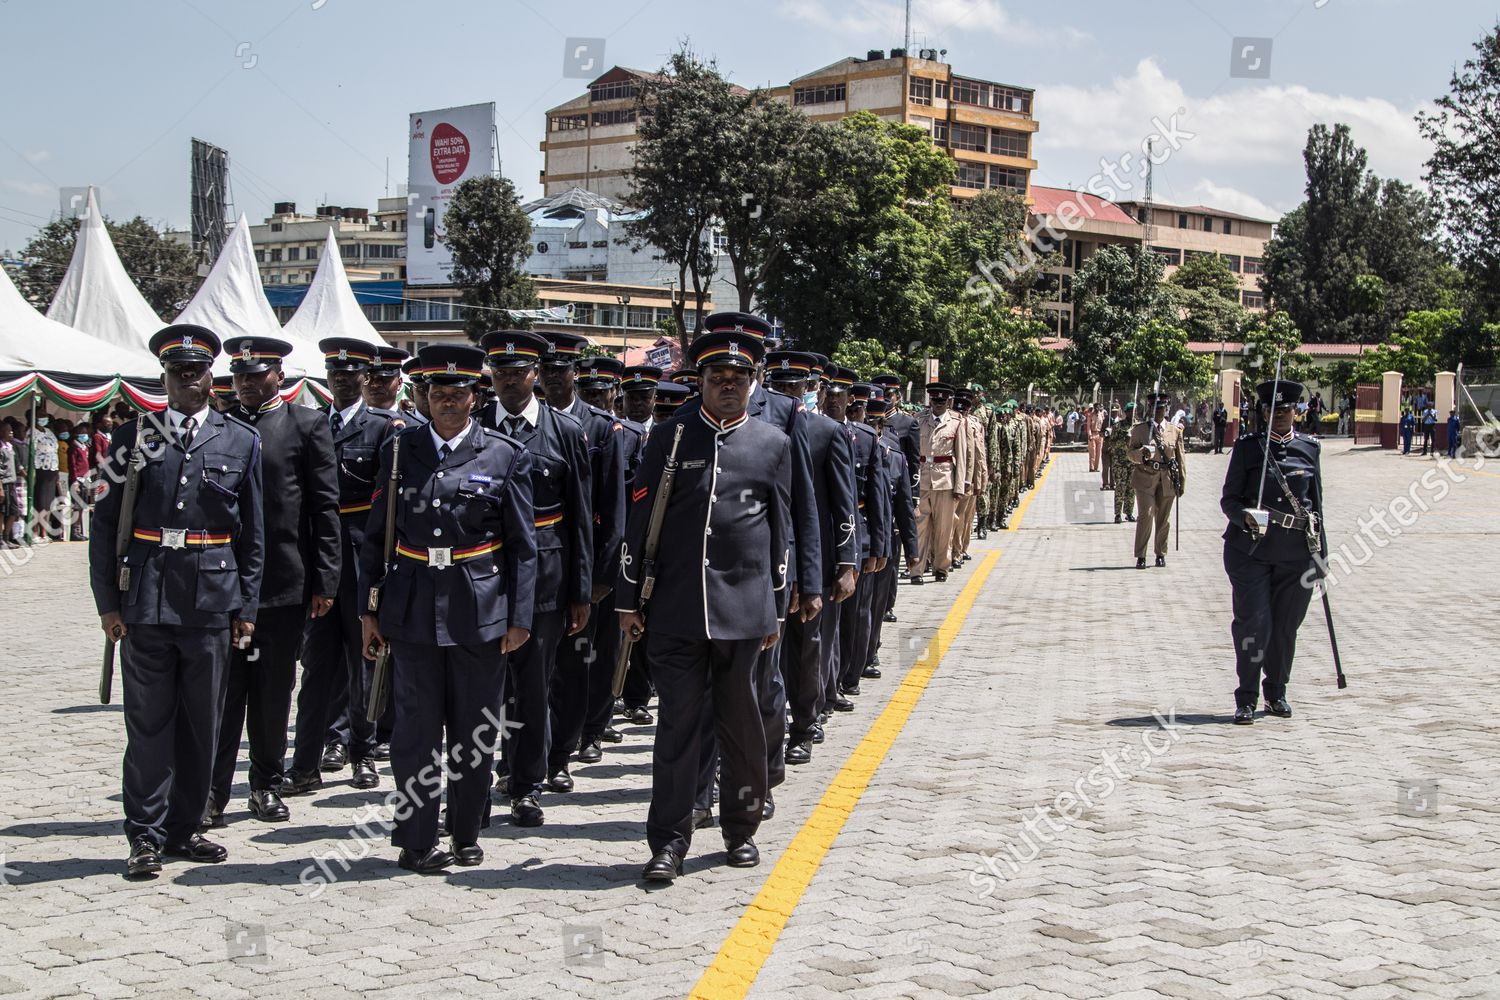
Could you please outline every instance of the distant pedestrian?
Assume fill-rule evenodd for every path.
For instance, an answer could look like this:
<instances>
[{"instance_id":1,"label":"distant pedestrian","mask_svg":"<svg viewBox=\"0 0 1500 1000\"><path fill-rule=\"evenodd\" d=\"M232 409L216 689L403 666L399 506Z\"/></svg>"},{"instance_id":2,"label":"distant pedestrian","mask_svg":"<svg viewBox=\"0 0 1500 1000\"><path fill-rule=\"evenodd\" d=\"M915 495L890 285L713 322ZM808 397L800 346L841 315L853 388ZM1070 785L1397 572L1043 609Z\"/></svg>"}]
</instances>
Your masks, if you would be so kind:
<instances>
[{"instance_id":1,"label":"distant pedestrian","mask_svg":"<svg viewBox=\"0 0 1500 1000\"><path fill-rule=\"evenodd\" d=\"M1447 458L1452 459L1457 458L1457 451L1461 438L1461 421L1455 409L1450 409L1450 413L1447 419Z\"/></svg>"},{"instance_id":2,"label":"distant pedestrian","mask_svg":"<svg viewBox=\"0 0 1500 1000\"><path fill-rule=\"evenodd\" d=\"M1437 419L1435 408L1429 405L1422 410L1421 415L1422 448L1421 455L1436 454L1435 437L1435 430Z\"/></svg>"},{"instance_id":3,"label":"distant pedestrian","mask_svg":"<svg viewBox=\"0 0 1500 1000\"><path fill-rule=\"evenodd\" d=\"M1228 417L1228 412L1221 400L1213 414L1213 454L1222 454L1227 427Z\"/></svg>"},{"instance_id":4,"label":"distant pedestrian","mask_svg":"<svg viewBox=\"0 0 1500 1000\"><path fill-rule=\"evenodd\" d=\"M1416 421L1410 409L1404 409L1398 426L1402 444L1402 454L1406 455L1410 453L1413 435L1415 431Z\"/></svg>"}]
</instances>

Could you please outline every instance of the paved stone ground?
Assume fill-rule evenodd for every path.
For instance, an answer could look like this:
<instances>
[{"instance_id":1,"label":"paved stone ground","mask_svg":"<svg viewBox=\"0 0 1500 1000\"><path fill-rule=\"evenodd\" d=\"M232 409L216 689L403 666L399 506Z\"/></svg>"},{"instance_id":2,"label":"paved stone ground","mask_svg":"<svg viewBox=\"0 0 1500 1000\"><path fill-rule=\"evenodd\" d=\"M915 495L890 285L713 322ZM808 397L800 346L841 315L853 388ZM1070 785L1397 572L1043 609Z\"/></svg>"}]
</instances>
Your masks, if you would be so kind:
<instances>
[{"instance_id":1,"label":"paved stone ground","mask_svg":"<svg viewBox=\"0 0 1500 1000\"><path fill-rule=\"evenodd\" d=\"M1081 454L1060 454L1020 527L974 547L1002 554L956 641L780 937L752 991L755 996L1244 997L1492 997L1500 994L1500 820L1491 687L1500 464L1461 476L1439 500L1429 461L1330 444L1325 461L1334 550L1357 534L1356 518L1405 494L1432 508L1332 589L1350 689L1336 692L1320 611L1310 612L1290 696L1297 718L1228 727L1233 675L1217 499L1225 458L1192 456L1180 544L1165 570L1130 570L1130 527L1102 523L1106 501ZM249 821L238 784L223 866L170 865L155 883L125 883L119 817L120 709L93 704L100 635L85 592L82 545L52 545L0 577L5 679L0 767L0 994L32 997L535 996L681 997L691 989L888 695L931 637L972 568L942 587L902 588L899 625L887 632L886 671L778 795L779 816L761 831L762 868L724 868L716 832L701 832L685 878L666 891L640 887L651 728L637 728L598 765L577 767L578 791L547 797L548 826L523 833L500 821L486 834L486 865L434 879L400 873L382 842L317 894L300 879L314 856L346 844L354 812L378 795L351 790L347 771L315 797L291 800L294 822L272 828Z\"/></svg>"}]
</instances>

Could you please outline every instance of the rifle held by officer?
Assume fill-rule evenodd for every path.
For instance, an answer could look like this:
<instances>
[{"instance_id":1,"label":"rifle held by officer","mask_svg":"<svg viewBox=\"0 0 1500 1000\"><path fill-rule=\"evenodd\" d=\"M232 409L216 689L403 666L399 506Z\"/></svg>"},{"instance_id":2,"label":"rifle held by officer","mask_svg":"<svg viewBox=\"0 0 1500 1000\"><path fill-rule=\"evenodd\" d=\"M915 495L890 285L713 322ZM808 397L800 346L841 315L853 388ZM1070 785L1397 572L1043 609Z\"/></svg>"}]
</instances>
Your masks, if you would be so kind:
<instances>
[{"instance_id":1,"label":"rifle held by officer","mask_svg":"<svg viewBox=\"0 0 1500 1000\"><path fill-rule=\"evenodd\" d=\"M367 721L377 723L386 709L391 687L390 645L387 640L374 654L374 666L366 714ZM390 474L386 486L386 503L384 523L384 549L383 564L388 571L393 556L396 530L395 521L400 479L399 464L400 434L392 438L392 458ZM372 614L379 611L381 585L375 585L370 591L367 611Z\"/></svg>"},{"instance_id":2,"label":"rifle held by officer","mask_svg":"<svg viewBox=\"0 0 1500 1000\"><path fill-rule=\"evenodd\" d=\"M642 555L641 572L641 588L638 611L644 612L654 587L655 579L655 564L663 525L672 492L678 466L677 453L684 427L680 422L675 429L672 445L666 460L651 511ZM638 637L627 633L623 637L612 680L612 694L617 700L622 694L632 652Z\"/></svg>"},{"instance_id":3,"label":"rifle held by officer","mask_svg":"<svg viewBox=\"0 0 1500 1000\"><path fill-rule=\"evenodd\" d=\"M144 455L139 440L131 450L128 460L116 531L117 586L122 594L129 591L131 570L125 560L133 534L134 513L139 489L139 478L144 465ZM108 705L111 700L117 640L107 635L99 681L99 696L100 704Z\"/></svg>"}]
</instances>

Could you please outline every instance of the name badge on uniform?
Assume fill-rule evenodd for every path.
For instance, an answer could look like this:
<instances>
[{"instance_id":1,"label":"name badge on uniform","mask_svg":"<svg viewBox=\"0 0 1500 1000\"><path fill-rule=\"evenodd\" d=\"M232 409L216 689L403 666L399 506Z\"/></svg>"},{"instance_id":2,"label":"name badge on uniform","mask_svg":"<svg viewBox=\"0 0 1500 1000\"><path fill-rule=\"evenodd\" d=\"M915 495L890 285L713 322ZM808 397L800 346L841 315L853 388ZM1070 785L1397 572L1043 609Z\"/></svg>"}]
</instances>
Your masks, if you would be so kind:
<instances>
[{"instance_id":1,"label":"name badge on uniform","mask_svg":"<svg viewBox=\"0 0 1500 1000\"><path fill-rule=\"evenodd\" d=\"M186 539L187 529L170 529L162 528L161 547L172 549L181 549L186 547Z\"/></svg>"},{"instance_id":2,"label":"name badge on uniform","mask_svg":"<svg viewBox=\"0 0 1500 1000\"><path fill-rule=\"evenodd\" d=\"M493 477L487 475L477 474L470 474L468 477L468 482L475 482L488 484L493 482Z\"/></svg>"},{"instance_id":3,"label":"name badge on uniform","mask_svg":"<svg viewBox=\"0 0 1500 1000\"><path fill-rule=\"evenodd\" d=\"M690 469L698 469L706 467L706 459L704 460L684 461L680 467L685 470Z\"/></svg>"},{"instance_id":4,"label":"name badge on uniform","mask_svg":"<svg viewBox=\"0 0 1500 1000\"><path fill-rule=\"evenodd\" d=\"M450 546L443 548L428 548L428 563L430 567L439 568L444 568L452 565L452 550Z\"/></svg>"}]
</instances>

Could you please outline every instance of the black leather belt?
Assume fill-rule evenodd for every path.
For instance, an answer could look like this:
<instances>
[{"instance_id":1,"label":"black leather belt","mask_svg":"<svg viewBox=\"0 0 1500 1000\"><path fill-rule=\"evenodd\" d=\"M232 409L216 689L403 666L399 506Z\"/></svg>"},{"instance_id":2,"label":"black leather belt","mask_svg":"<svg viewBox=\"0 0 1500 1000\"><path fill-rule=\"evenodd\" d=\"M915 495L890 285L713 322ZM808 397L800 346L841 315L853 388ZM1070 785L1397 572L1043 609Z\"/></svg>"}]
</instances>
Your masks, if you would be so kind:
<instances>
[{"instance_id":1,"label":"black leather belt","mask_svg":"<svg viewBox=\"0 0 1500 1000\"><path fill-rule=\"evenodd\" d=\"M1290 530L1305 530L1307 526L1307 518L1286 513L1271 511L1269 515L1269 524L1275 526Z\"/></svg>"}]
</instances>

